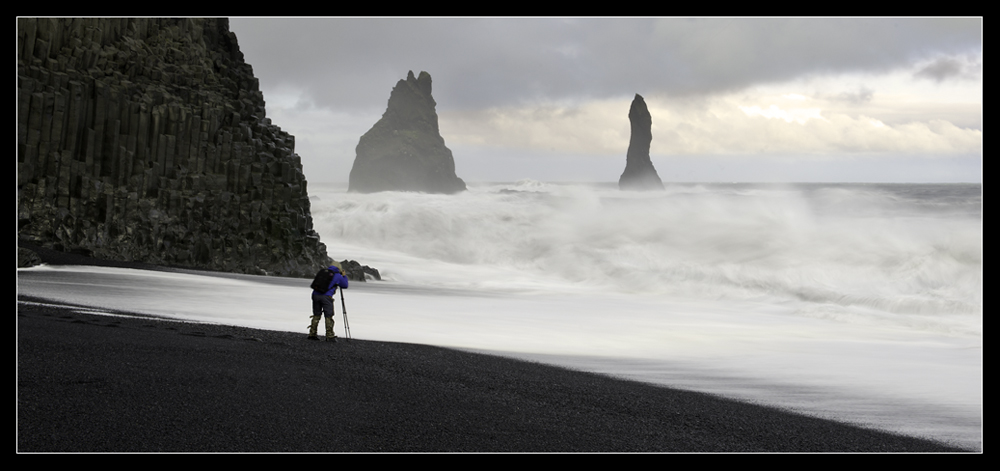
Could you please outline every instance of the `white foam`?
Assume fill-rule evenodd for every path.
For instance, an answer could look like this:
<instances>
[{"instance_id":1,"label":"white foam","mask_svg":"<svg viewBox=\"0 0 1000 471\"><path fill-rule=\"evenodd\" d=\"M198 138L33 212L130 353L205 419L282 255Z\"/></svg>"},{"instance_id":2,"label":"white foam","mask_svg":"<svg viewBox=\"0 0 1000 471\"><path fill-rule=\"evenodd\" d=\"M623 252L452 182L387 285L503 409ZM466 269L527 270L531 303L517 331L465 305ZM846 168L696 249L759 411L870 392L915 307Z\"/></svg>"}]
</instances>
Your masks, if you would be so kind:
<instances>
[{"instance_id":1,"label":"white foam","mask_svg":"<svg viewBox=\"0 0 1000 471\"><path fill-rule=\"evenodd\" d=\"M472 186L469 192L450 196L407 193L345 194L342 188L311 188L315 225L332 257L354 259L379 269L387 282L352 284L345 297L355 338L420 343L494 352L668 385L702 390L981 448L982 400L982 219L960 198L914 198L908 193L875 188L718 187L690 185L650 195L582 185L556 185L528 181L515 184ZM44 267L18 271L20 293L82 305L304 333L310 311L308 282L248 276L212 276L88 267Z\"/></svg>"}]
</instances>

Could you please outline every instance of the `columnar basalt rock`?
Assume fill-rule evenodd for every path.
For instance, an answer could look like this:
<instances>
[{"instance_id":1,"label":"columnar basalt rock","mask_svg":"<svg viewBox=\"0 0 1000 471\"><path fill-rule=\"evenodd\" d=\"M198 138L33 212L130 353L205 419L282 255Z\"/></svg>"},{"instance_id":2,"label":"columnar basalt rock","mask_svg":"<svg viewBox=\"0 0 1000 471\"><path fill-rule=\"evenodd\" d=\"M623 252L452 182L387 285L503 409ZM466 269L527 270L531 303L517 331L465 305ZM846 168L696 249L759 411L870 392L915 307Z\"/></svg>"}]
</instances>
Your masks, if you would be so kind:
<instances>
[{"instance_id":1,"label":"columnar basalt rock","mask_svg":"<svg viewBox=\"0 0 1000 471\"><path fill-rule=\"evenodd\" d=\"M223 271L308 277L331 260L313 227L301 160L294 152L294 138L265 118L265 103L250 65L246 63L226 19L106 18L18 18L18 28L18 209L19 239L39 246L101 258Z\"/></svg>"},{"instance_id":2,"label":"columnar basalt rock","mask_svg":"<svg viewBox=\"0 0 1000 471\"><path fill-rule=\"evenodd\" d=\"M421 72L417 78L410 70L407 78L398 82L391 93L386 111L378 122L362 136L356 149L356 157L349 178L349 191L365 193L383 191L415 191L433 193L454 193L466 190L465 182L456 175L453 155L440 135L435 107L436 103L431 95L431 76L426 72Z\"/></svg>"},{"instance_id":3,"label":"columnar basalt rock","mask_svg":"<svg viewBox=\"0 0 1000 471\"><path fill-rule=\"evenodd\" d=\"M623 190L663 190L663 185L650 159L650 144L652 139L651 128L651 116L643 99L640 95L636 94L629 111L629 117L631 125L631 134L625 169L619 180L619 187Z\"/></svg>"}]
</instances>

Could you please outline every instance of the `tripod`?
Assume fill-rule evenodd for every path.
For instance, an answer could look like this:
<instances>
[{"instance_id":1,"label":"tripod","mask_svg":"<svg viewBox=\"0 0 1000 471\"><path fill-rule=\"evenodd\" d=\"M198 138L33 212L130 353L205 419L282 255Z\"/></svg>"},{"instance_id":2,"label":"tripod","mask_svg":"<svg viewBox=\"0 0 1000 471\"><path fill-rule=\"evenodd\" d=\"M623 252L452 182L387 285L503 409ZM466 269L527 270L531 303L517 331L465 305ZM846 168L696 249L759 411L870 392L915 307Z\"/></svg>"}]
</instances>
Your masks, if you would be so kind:
<instances>
[{"instance_id":1,"label":"tripod","mask_svg":"<svg viewBox=\"0 0 1000 471\"><path fill-rule=\"evenodd\" d=\"M343 288L338 291L340 291L344 321L346 339L349 340L351 339L350 329L347 314L346 305L344 301Z\"/></svg>"}]
</instances>

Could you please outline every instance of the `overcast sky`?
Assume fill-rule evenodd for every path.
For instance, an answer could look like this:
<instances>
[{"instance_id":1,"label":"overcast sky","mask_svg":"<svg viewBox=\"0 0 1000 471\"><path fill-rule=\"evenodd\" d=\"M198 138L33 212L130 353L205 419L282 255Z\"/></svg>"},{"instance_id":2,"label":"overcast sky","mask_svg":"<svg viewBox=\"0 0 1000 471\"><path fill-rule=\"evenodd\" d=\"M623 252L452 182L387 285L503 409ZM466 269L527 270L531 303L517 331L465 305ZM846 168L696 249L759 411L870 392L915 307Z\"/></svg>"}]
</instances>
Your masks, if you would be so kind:
<instances>
[{"instance_id":1,"label":"overcast sky","mask_svg":"<svg viewBox=\"0 0 1000 471\"><path fill-rule=\"evenodd\" d=\"M779 18L231 18L230 25L263 90L267 113L273 122L296 137L296 147L309 182L347 182L359 138L383 115L392 87L410 71L431 74L441 133L456 162L456 174L468 182L533 180L616 182L623 171L629 139L628 109L635 94L643 95L653 119L651 158L663 182L720 181L982 182L982 18Z\"/></svg>"}]
</instances>

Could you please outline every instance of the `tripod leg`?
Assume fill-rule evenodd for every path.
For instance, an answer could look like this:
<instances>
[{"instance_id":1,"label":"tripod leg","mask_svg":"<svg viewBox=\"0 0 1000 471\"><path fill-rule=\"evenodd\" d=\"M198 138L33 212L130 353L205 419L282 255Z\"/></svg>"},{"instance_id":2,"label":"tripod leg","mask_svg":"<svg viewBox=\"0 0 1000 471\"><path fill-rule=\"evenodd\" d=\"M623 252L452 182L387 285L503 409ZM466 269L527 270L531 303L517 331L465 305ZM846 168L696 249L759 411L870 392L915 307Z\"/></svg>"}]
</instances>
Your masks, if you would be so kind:
<instances>
[{"instance_id":1,"label":"tripod leg","mask_svg":"<svg viewBox=\"0 0 1000 471\"><path fill-rule=\"evenodd\" d=\"M349 324L347 316L346 305L344 300L343 289L340 290L342 305L342 310L344 319L345 333L346 337L345 338L349 340L351 337Z\"/></svg>"}]
</instances>

